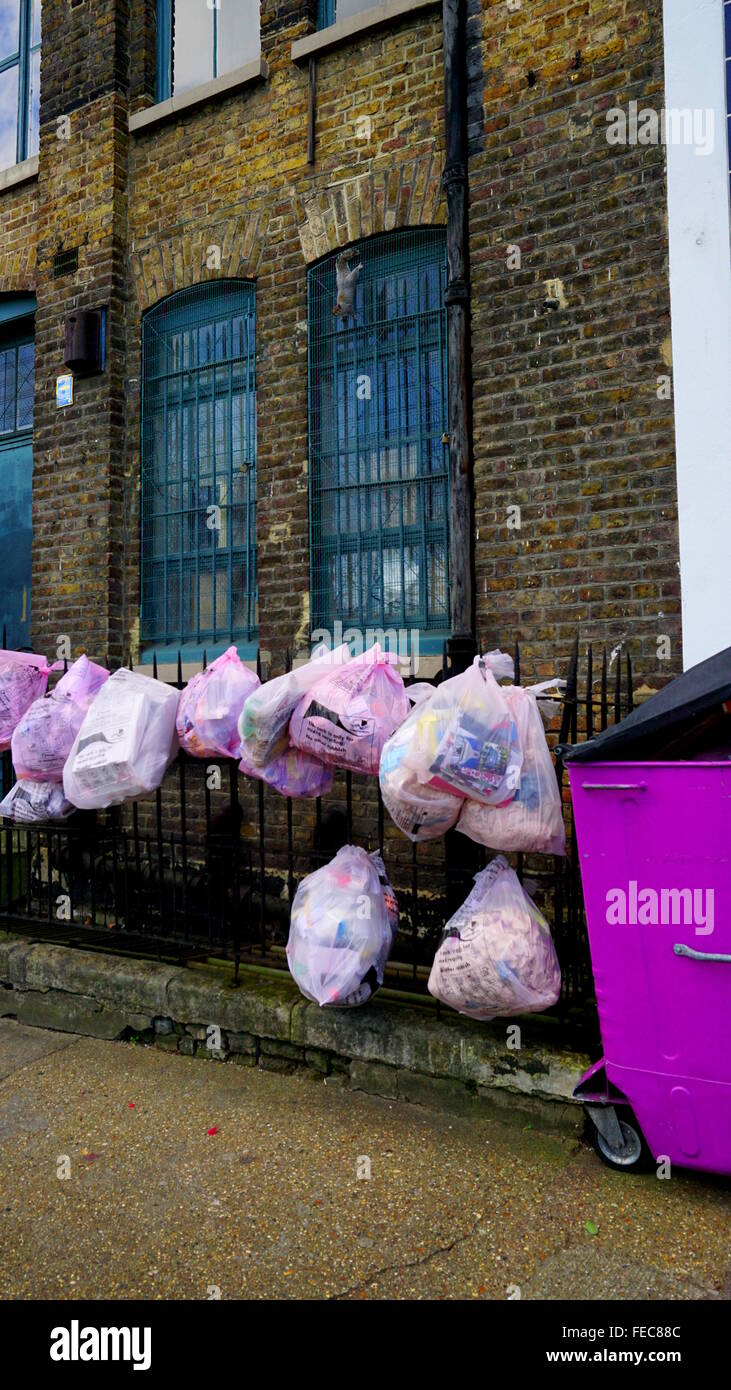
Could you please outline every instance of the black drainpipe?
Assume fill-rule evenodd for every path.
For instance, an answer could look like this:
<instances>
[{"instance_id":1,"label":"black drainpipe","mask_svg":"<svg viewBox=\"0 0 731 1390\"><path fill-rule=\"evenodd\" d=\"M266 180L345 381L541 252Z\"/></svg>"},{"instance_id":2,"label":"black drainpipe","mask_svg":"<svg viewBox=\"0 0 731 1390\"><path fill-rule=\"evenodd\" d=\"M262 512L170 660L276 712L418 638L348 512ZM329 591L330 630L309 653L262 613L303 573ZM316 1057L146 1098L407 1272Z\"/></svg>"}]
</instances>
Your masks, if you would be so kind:
<instances>
[{"instance_id":1,"label":"black drainpipe","mask_svg":"<svg viewBox=\"0 0 731 1390\"><path fill-rule=\"evenodd\" d=\"M474 484L472 438L469 278L466 24L466 0L443 0L443 36L446 158L442 181L447 203L447 253L448 275L446 292L449 410L450 560L450 607L451 633L448 646L452 674L468 667L476 653L474 577Z\"/></svg>"}]
</instances>

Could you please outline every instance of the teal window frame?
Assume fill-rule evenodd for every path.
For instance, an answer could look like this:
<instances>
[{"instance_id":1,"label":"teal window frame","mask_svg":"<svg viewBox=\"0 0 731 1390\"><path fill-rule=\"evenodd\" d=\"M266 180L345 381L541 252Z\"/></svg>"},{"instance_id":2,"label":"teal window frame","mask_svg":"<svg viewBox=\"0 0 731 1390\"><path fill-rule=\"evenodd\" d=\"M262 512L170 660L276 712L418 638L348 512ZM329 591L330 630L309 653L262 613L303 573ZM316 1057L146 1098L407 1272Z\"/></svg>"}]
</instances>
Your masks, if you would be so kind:
<instances>
[{"instance_id":1,"label":"teal window frame","mask_svg":"<svg viewBox=\"0 0 731 1390\"><path fill-rule=\"evenodd\" d=\"M308 322L311 630L333 630L336 621L359 632L400 630L409 642L416 628L421 651L440 651L449 631L449 529L448 396L445 291L447 278L445 230L440 227L393 232L369 238L348 248L349 264L363 263L355 298L356 322L335 317L337 250L308 270Z\"/></svg>"},{"instance_id":2,"label":"teal window frame","mask_svg":"<svg viewBox=\"0 0 731 1390\"><path fill-rule=\"evenodd\" d=\"M0 77L17 67L18 75L16 156L15 163L21 163L38 152L39 126L33 122L30 108L31 78L34 57L40 54L41 38L33 42L33 19L37 8L40 30L41 0L20 0L18 47L12 54L0 55Z\"/></svg>"},{"instance_id":3,"label":"teal window frame","mask_svg":"<svg viewBox=\"0 0 731 1390\"><path fill-rule=\"evenodd\" d=\"M317 9L316 27L318 31L332 27L337 21L337 0L318 0ZM367 14L369 9L376 7L383 0L370 0L369 4L365 5L358 13Z\"/></svg>"},{"instance_id":4,"label":"teal window frame","mask_svg":"<svg viewBox=\"0 0 731 1390\"><path fill-rule=\"evenodd\" d=\"M141 641L144 659L178 657L197 659L204 650L209 658L234 643L243 656L252 656L257 637L256 545L256 286L252 280L221 279L178 291L145 313L142 328L141 469Z\"/></svg>"},{"instance_id":5,"label":"teal window frame","mask_svg":"<svg viewBox=\"0 0 731 1390\"><path fill-rule=\"evenodd\" d=\"M332 26L335 22L335 12L336 0L318 0L317 19L317 29L322 30Z\"/></svg>"},{"instance_id":6,"label":"teal window frame","mask_svg":"<svg viewBox=\"0 0 731 1390\"><path fill-rule=\"evenodd\" d=\"M172 7L174 0L157 0L156 19L156 98L159 103L172 97L172 66L173 59L172 30L173 14Z\"/></svg>"},{"instance_id":7,"label":"teal window frame","mask_svg":"<svg viewBox=\"0 0 731 1390\"><path fill-rule=\"evenodd\" d=\"M5 388L9 374L13 383L12 427L0 429L0 633L6 645L17 648L27 646L30 640L32 517L34 338L35 297L31 295L0 295L0 425L7 424ZM20 351L28 346L32 349L30 371L26 360L26 383L31 389L25 395L30 407L21 418L18 411ZM8 375L7 356L12 357L13 365Z\"/></svg>"}]
</instances>

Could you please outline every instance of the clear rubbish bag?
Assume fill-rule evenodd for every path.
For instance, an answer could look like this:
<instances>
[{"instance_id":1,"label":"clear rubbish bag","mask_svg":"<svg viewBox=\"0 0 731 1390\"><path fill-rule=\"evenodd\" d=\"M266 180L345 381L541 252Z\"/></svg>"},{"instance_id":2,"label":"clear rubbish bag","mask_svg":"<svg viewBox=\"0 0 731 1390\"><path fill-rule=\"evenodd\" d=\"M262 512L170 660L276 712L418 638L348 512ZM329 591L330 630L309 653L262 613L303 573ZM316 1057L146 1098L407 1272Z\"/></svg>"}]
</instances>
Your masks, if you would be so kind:
<instances>
[{"instance_id":1,"label":"clear rubbish bag","mask_svg":"<svg viewBox=\"0 0 731 1390\"><path fill-rule=\"evenodd\" d=\"M177 753L178 742L175 724L179 691L157 680L123 668L112 674L94 699L83 721L64 768L63 783L67 799L75 806L85 809L98 809L147 795L161 785L167 768Z\"/></svg>"},{"instance_id":2,"label":"clear rubbish bag","mask_svg":"<svg viewBox=\"0 0 731 1390\"><path fill-rule=\"evenodd\" d=\"M465 802L457 828L473 840L497 850L535 852L565 856L566 841L561 799L552 758L547 742L538 697L548 689L563 686L563 681L551 680L532 687L503 687L503 694L517 726L523 753L520 783L513 800L503 807L489 806L473 801Z\"/></svg>"},{"instance_id":3,"label":"clear rubbish bag","mask_svg":"<svg viewBox=\"0 0 731 1390\"><path fill-rule=\"evenodd\" d=\"M382 984L386 964L398 927L397 902L379 855L348 844L340 850L332 861L305 878L298 888L292 907L287 956L290 972L304 996L322 1006L355 1006L365 1003Z\"/></svg>"},{"instance_id":4,"label":"clear rubbish bag","mask_svg":"<svg viewBox=\"0 0 731 1390\"><path fill-rule=\"evenodd\" d=\"M236 647L232 645L203 671L196 673L181 692L178 708L176 725L181 747L194 757L234 757L238 755L240 741L238 723L246 698L261 685L258 676L240 660Z\"/></svg>"},{"instance_id":5,"label":"clear rubbish bag","mask_svg":"<svg viewBox=\"0 0 731 1390\"><path fill-rule=\"evenodd\" d=\"M401 675L395 668L396 658L376 645L350 661L340 670L334 670L317 683L299 702L290 722L290 741L297 747L336 767L377 776L382 749L387 739L409 714L410 705Z\"/></svg>"},{"instance_id":6,"label":"clear rubbish bag","mask_svg":"<svg viewBox=\"0 0 731 1390\"><path fill-rule=\"evenodd\" d=\"M379 766L379 781L384 804L395 824L415 843L440 838L456 823L464 803L462 797L432 786L420 779L428 770L436 748L446 729L446 724L431 707L431 699L436 688L431 687L426 698L419 701L405 720L384 745Z\"/></svg>"},{"instance_id":7,"label":"clear rubbish bag","mask_svg":"<svg viewBox=\"0 0 731 1390\"><path fill-rule=\"evenodd\" d=\"M301 750L291 747L263 767L258 767L244 752L239 765L239 772L262 781L285 797L300 798L316 798L328 794L332 789L334 776L333 769Z\"/></svg>"},{"instance_id":8,"label":"clear rubbish bag","mask_svg":"<svg viewBox=\"0 0 731 1390\"><path fill-rule=\"evenodd\" d=\"M475 877L474 886L464 904L446 924L427 984L431 995L463 1014L482 1021L529 1012L539 1012L557 1003L561 988L561 973L549 927L503 856L498 856Z\"/></svg>"},{"instance_id":9,"label":"clear rubbish bag","mask_svg":"<svg viewBox=\"0 0 731 1390\"><path fill-rule=\"evenodd\" d=\"M22 716L33 702L45 694L51 669L44 656L34 654L0 649L0 752L10 748L13 731Z\"/></svg>"},{"instance_id":10,"label":"clear rubbish bag","mask_svg":"<svg viewBox=\"0 0 731 1390\"><path fill-rule=\"evenodd\" d=\"M310 661L280 676L266 682L246 698L239 722L239 732L243 753L257 766L263 767L289 748L289 721L302 696L307 692L334 667L341 666L350 661L350 651L347 643L331 650L323 646L317 648Z\"/></svg>"},{"instance_id":11,"label":"clear rubbish bag","mask_svg":"<svg viewBox=\"0 0 731 1390\"><path fill-rule=\"evenodd\" d=\"M48 695L33 702L16 725L11 741L12 759L16 777L38 783L62 782L64 766L90 704L109 676L109 672L82 655L71 666Z\"/></svg>"},{"instance_id":12,"label":"clear rubbish bag","mask_svg":"<svg viewBox=\"0 0 731 1390\"><path fill-rule=\"evenodd\" d=\"M57 782L43 782L23 779L16 782L0 804L0 815L19 823L29 823L65 820L76 808L65 798L62 786Z\"/></svg>"},{"instance_id":13,"label":"clear rubbish bag","mask_svg":"<svg viewBox=\"0 0 731 1390\"><path fill-rule=\"evenodd\" d=\"M419 771L419 779L444 791L492 805L502 805L512 800L519 784L523 757L517 727L496 678L514 673L511 657L499 652L492 652L476 658L470 668L440 684L428 704L433 722L433 738L430 742L428 765Z\"/></svg>"}]
</instances>

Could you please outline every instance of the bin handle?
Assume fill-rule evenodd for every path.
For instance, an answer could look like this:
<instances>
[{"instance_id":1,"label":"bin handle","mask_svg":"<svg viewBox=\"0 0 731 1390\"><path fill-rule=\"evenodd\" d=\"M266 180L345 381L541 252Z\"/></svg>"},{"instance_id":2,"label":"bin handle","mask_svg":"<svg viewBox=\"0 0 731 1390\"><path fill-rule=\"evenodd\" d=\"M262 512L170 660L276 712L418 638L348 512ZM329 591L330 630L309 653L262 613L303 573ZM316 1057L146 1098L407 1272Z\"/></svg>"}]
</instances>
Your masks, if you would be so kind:
<instances>
[{"instance_id":1,"label":"bin handle","mask_svg":"<svg viewBox=\"0 0 731 1390\"><path fill-rule=\"evenodd\" d=\"M682 943L676 943L673 948L675 956L680 956L687 957L694 960L731 963L731 954L727 954L704 952L698 951Z\"/></svg>"},{"instance_id":2,"label":"bin handle","mask_svg":"<svg viewBox=\"0 0 731 1390\"><path fill-rule=\"evenodd\" d=\"M636 784L613 784L601 783L597 784L585 783L582 784L582 790L597 790L601 791L616 790L630 790L647 791L647 784L643 782Z\"/></svg>"}]
</instances>

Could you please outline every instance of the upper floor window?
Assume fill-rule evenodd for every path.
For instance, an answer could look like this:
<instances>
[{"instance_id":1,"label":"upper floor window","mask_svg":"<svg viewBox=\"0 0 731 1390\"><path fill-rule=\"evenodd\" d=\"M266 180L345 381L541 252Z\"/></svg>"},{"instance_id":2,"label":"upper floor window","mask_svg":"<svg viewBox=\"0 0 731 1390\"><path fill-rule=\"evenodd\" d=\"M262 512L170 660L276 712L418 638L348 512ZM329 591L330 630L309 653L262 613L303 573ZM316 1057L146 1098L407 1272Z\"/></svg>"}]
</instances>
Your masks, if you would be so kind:
<instances>
[{"instance_id":1,"label":"upper floor window","mask_svg":"<svg viewBox=\"0 0 731 1390\"><path fill-rule=\"evenodd\" d=\"M145 645L206 647L209 653L218 645L250 641L256 632L255 515L256 484L255 287L252 282L227 280L179 291L148 312L143 320L141 636Z\"/></svg>"},{"instance_id":2,"label":"upper floor window","mask_svg":"<svg viewBox=\"0 0 731 1390\"><path fill-rule=\"evenodd\" d=\"M41 0L0 0L0 169L7 168L38 153L41 25Z\"/></svg>"},{"instance_id":3,"label":"upper floor window","mask_svg":"<svg viewBox=\"0 0 731 1390\"><path fill-rule=\"evenodd\" d=\"M318 0L317 29L324 29L364 11L371 9L378 4L382 4L384 0Z\"/></svg>"},{"instance_id":4,"label":"upper floor window","mask_svg":"<svg viewBox=\"0 0 731 1390\"><path fill-rule=\"evenodd\" d=\"M446 246L442 228L381 235L358 244L345 254L351 268L361 264L353 305L354 315L336 314L338 251L308 271L312 628L331 628L336 619L365 633L371 628L401 628L435 634L449 630L448 569L448 495L446 323L443 301L446 282Z\"/></svg>"},{"instance_id":5,"label":"upper floor window","mask_svg":"<svg viewBox=\"0 0 731 1390\"><path fill-rule=\"evenodd\" d=\"M221 76L258 59L260 55L260 0L157 0L157 100L162 101Z\"/></svg>"}]
</instances>

